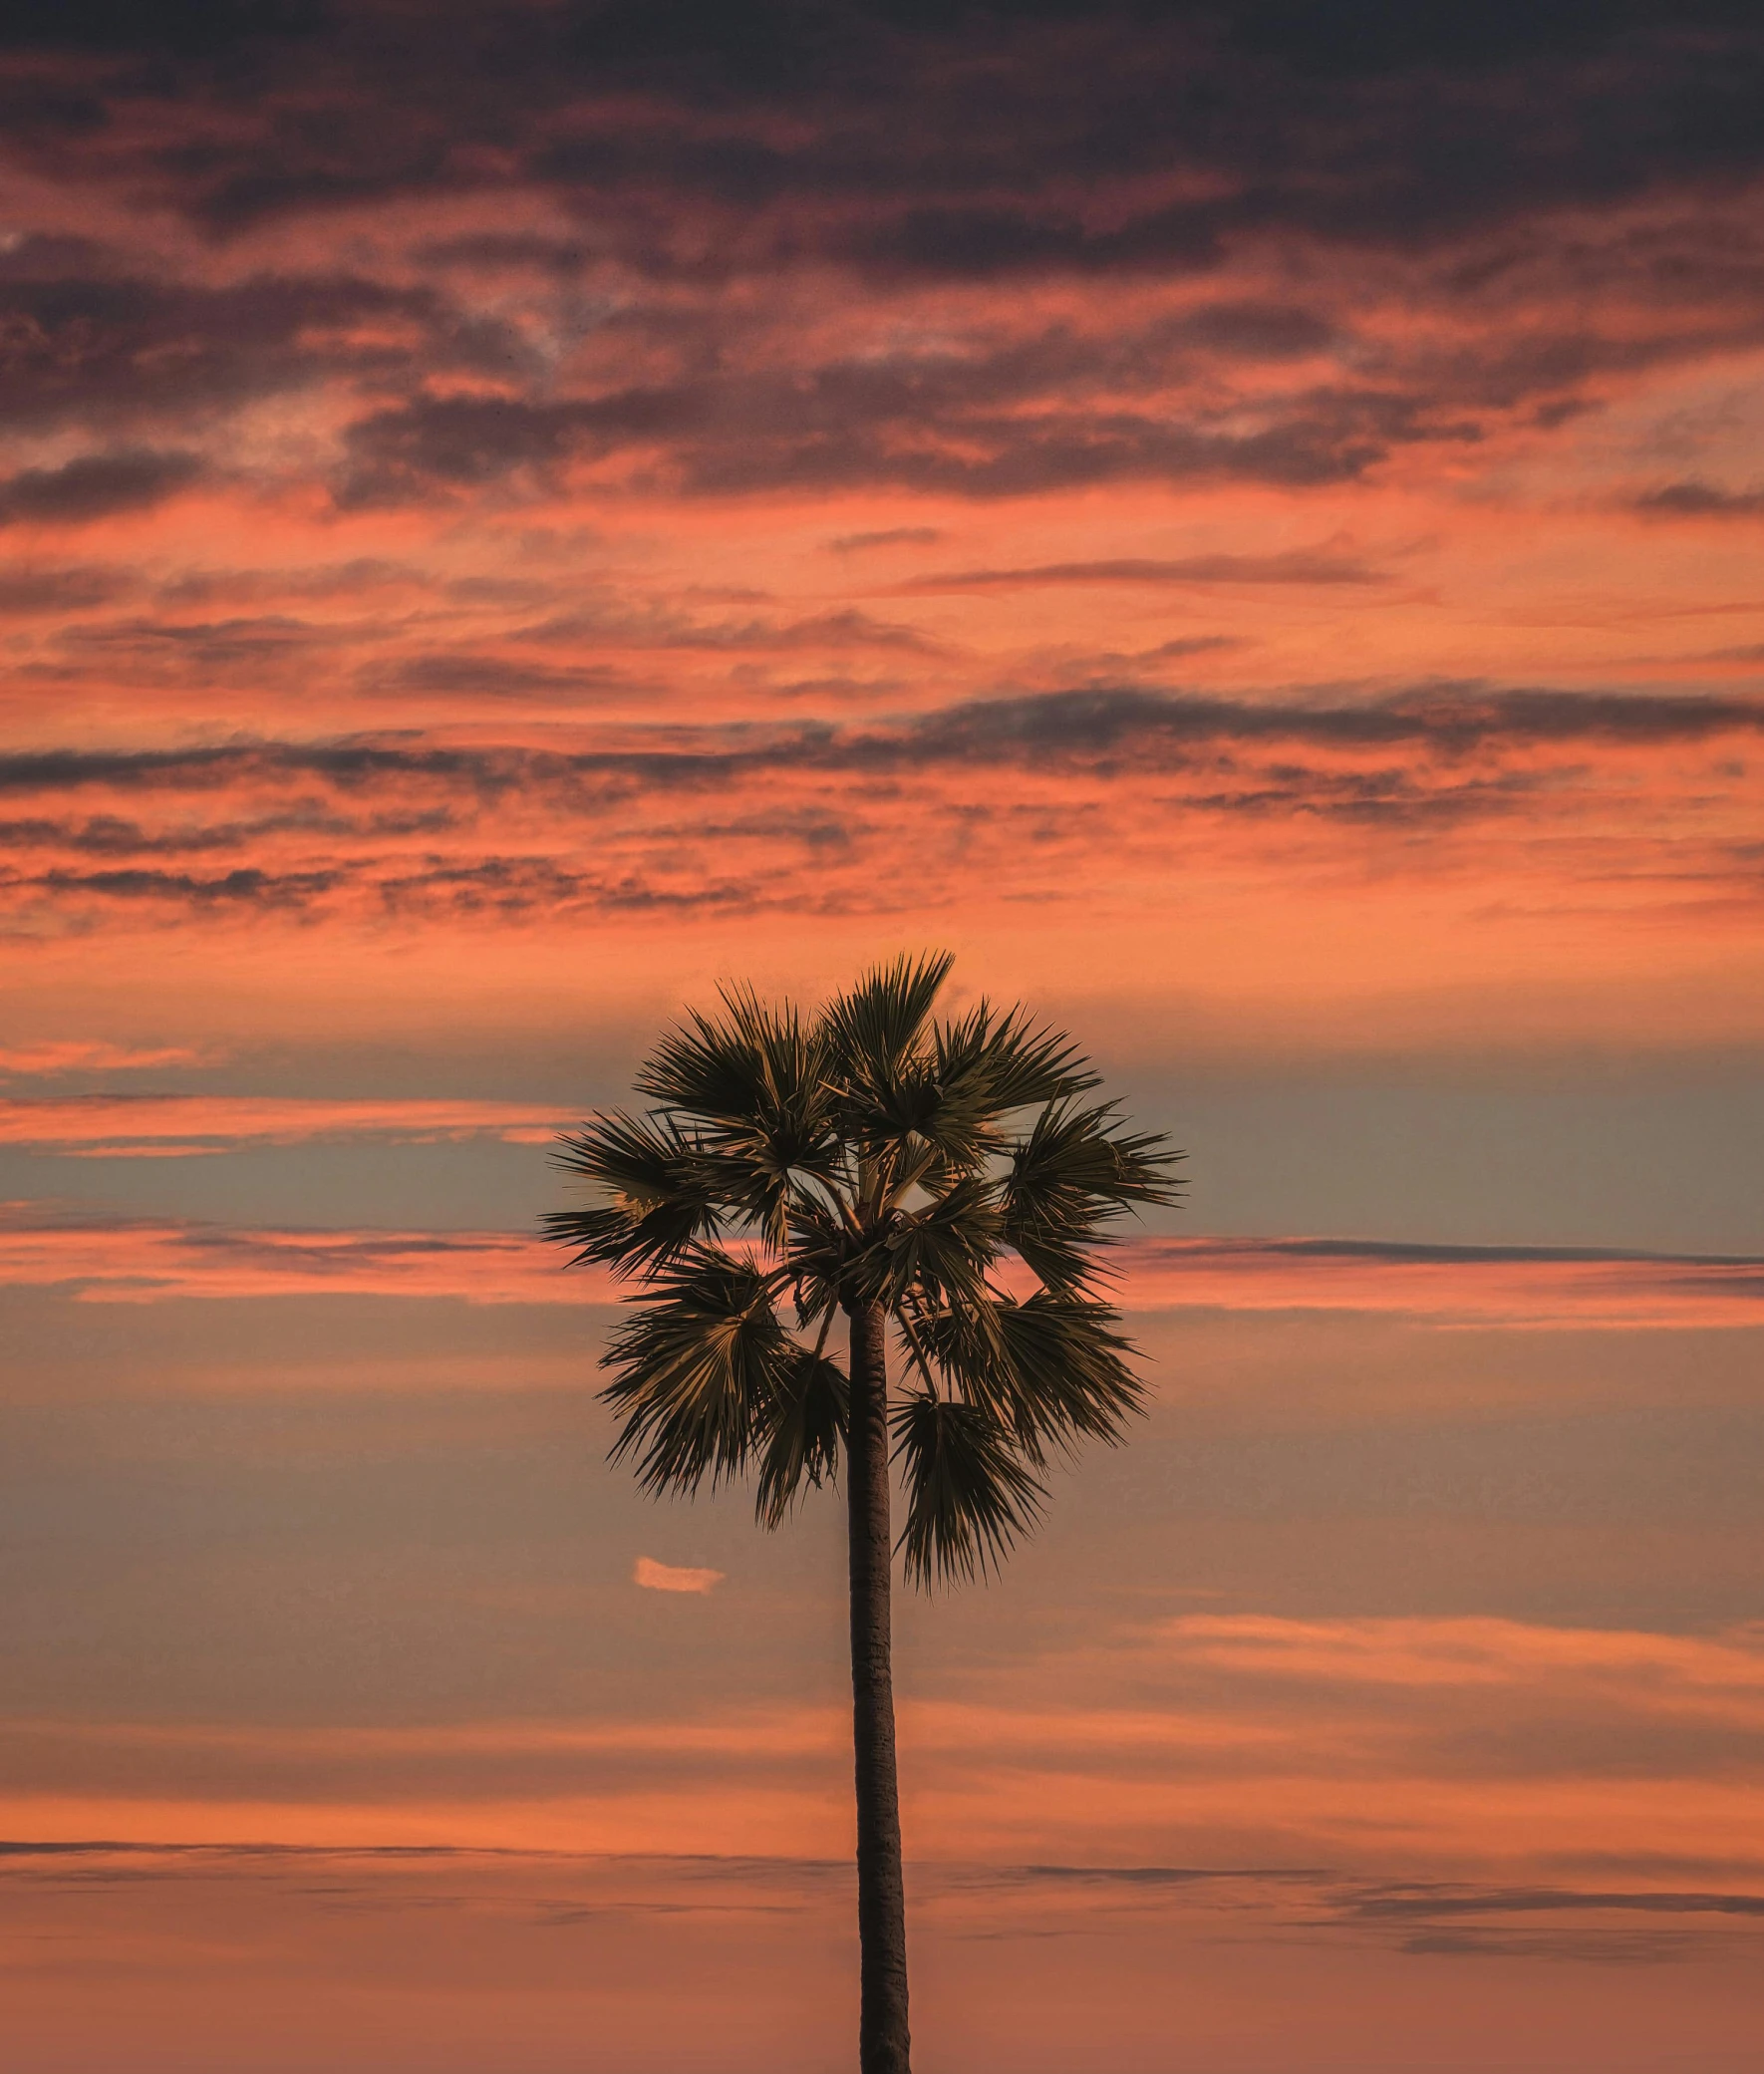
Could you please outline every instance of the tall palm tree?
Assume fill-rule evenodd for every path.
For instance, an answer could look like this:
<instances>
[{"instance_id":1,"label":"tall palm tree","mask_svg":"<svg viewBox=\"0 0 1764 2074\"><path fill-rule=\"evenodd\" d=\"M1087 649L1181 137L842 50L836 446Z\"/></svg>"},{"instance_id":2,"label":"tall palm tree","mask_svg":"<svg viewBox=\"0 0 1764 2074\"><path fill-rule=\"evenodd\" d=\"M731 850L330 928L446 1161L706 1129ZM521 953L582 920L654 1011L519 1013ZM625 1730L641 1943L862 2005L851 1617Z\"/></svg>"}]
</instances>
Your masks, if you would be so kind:
<instances>
[{"instance_id":1,"label":"tall palm tree","mask_svg":"<svg viewBox=\"0 0 1764 2074\"><path fill-rule=\"evenodd\" d=\"M914 1583L971 1578L994 1567L1041 1514L1048 1460L1086 1437L1114 1441L1144 1394L1101 1289L1105 1225L1133 1205L1173 1201L1175 1154L1161 1136L1126 1131L1113 1103L1085 1101L1099 1079L1066 1037L984 1003L948 1021L932 1015L952 958L936 953L874 971L811 1018L737 988L664 1036L635 1080L645 1111L598 1113L561 1142L560 1165L592 1186L588 1205L548 1216L548 1235L635 1284L628 1315L602 1357L613 1376L601 1395L623 1418L613 1458L631 1457L646 1488L688 1493L751 1470L760 1522L778 1527L802 1490L846 1473L858 1846L862 2074L909 2074L907 1966L891 1669L891 1460L899 1469L907 1508L898 1550ZM886 1374L890 1324L906 1372L892 1403ZM848 1365L828 1350L836 1314L848 1319Z\"/></svg>"}]
</instances>

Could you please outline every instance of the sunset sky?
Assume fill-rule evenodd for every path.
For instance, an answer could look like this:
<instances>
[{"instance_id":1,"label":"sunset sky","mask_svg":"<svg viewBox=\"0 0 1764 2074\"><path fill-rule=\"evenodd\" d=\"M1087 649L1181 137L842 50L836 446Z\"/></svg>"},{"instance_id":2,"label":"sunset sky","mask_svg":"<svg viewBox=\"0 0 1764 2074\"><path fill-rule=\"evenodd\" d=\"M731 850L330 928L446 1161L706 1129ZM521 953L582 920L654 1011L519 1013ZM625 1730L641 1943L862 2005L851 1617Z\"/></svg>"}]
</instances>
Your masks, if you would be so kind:
<instances>
[{"instance_id":1,"label":"sunset sky","mask_svg":"<svg viewBox=\"0 0 1764 2074\"><path fill-rule=\"evenodd\" d=\"M1060 1472L1045 1529L993 1585L896 1605L916 2066L944 2074L1756 2074L1764 1996L1764 20L1754 0L928 5L921 0L13 0L0 23L0 2023L22 2074L814 2074L854 2058L843 1514L826 1494L768 1538L740 1494L658 1506L608 1466L596 1364L616 1293L537 1242L554 1131L624 1093L653 1035L732 979L810 1002L901 950L954 949L953 1003L1023 999L1086 1044L1135 1119L1187 1148L1187 1201L1136 1229L1119 1262L1152 1404L1128 1445Z\"/></svg>"}]
</instances>

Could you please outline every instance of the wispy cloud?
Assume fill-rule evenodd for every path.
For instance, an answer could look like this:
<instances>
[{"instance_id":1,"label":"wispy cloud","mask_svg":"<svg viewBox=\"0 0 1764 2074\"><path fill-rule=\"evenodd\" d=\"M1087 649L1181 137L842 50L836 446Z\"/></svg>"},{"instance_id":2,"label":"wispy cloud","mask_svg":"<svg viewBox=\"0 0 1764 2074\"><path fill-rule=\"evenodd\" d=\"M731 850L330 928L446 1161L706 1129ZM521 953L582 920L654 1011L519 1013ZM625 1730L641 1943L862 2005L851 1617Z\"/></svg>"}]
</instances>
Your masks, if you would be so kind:
<instances>
[{"instance_id":1,"label":"wispy cloud","mask_svg":"<svg viewBox=\"0 0 1764 2074\"><path fill-rule=\"evenodd\" d=\"M1354 556L1325 549L1299 550L1264 556L1216 554L1162 560L1130 557L1083 562L1052 563L1021 568L981 568L921 575L893 587L893 594L904 595L1075 586L1332 585L1376 583L1382 574Z\"/></svg>"},{"instance_id":2,"label":"wispy cloud","mask_svg":"<svg viewBox=\"0 0 1764 2074\"><path fill-rule=\"evenodd\" d=\"M558 1255L535 1240L510 1233L404 1233L377 1231L269 1231L155 1222L47 1223L16 1221L16 1213L0 1224L0 1282L65 1287L87 1301L151 1302L180 1297L241 1298L328 1294L447 1298L476 1303L613 1301L607 1280L584 1270L566 1278Z\"/></svg>"},{"instance_id":3,"label":"wispy cloud","mask_svg":"<svg viewBox=\"0 0 1764 2074\"><path fill-rule=\"evenodd\" d=\"M86 1095L0 1100L0 1144L87 1157L180 1157L256 1147L369 1140L392 1144L432 1143L485 1137L526 1144L546 1143L568 1119L560 1112L507 1101L383 1100L197 1095ZM122 1054L118 1061L63 1056L54 1046L44 1051L57 1065L30 1068L38 1071L107 1063L189 1062L190 1053Z\"/></svg>"},{"instance_id":4,"label":"wispy cloud","mask_svg":"<svg viewBox=\"0 0 1764 2074\"><path fill-rule=\"evenodd\" d=\"M1190 877L1203 860L1274 889L1338 873L1434 875L1471 882L1492 868L1484 831L1503 829L1502 867L1518 896L1558 903L1700 909L1706 928L1755 909L1759 896L1749 744L1764 731L1764 705L1742 694L1571 692L1461 684L1373 696L1198 694L1111 683L821 721L774 709L763 722L620 719L486 741L421 729L320 741L223 741L190 747L30 750L0 760L11 862L0 876L0 903L18 932L229 926L229 921L393 923L406 930L591 915L886 911L1013 890L1050 900L1094 901L1125 863L1164 876L1179 841ZM437 677L453 689L501 666L464 657ZM911 852L910 879L887 866Z\"/></svg>"},{"instance_id":5,"label":"wispy cloud","mask_svg":"<svg viewBox=\"0 0 1764 2074\"><path fill-rule=\"evenodd\" d=\"M23 1076L47 1076L71 1073L135 1071L188 1067L212 1062L212 1053L187 1045L139 1046L92 1038L63 1038L0 1047L0 1074Z\"/></svg>"},{"instance_id":6,"label":"wispy cloud","mask_svg":"<svg viewBox=\"0 0 1764 2074\"><path fill-rule=\"evenodd\" d=\"M1431 1246L1417 1243L1290 1238L1140 1240L1120 1249L1121 1302L1136 1309L1212 1307L1234 1311L1352 1311L1403 1316L1442 1325L1618 1330L1764 1326L1764 1257L1696 1257L1570 1249Z\"/></svg>"},{"instance_id":7,"label":"wispy cloud","mask_svg":"<svg viewBox=\"0 0 1764 2074\"><path fill-rule=\"evenodd\" d=\"M1488 1924L1654 1924L1667 1943L1687 1920L1745 1930L1763 1911L1758 1749L1764 1717L1764 1636L1754 1626L1693 1634L1466 1618L1303 1619L1246 1613L1096 1622L1083 1642L945 1670L899 1703L912 1829L932 1880L990 1891L1095 1892L1139 1911L1178 1907L1197 1882L1255 1877L1321 1903L1313 1927L1350 1927L1395 1941ZM836 1855L850 1752L840 1708L818 1705L322 1725L18 1718L0 1728L8 1790L0 1799L0 1829L17 1838L532 1850L696 1850Z\"/></svg>"},{"instance_id":8,"label":"wispy cloud","mask_svg":"<svg viewBox=\"0 0 1764 2074\"><path fill-rule=\"evenodd\" d=\"M725 1573L714 1569L670 1566L645 1556L638 1556L632 1571L633 1582L643 1589L676 1594L707 1595L725 1580Z\"/></svg>"},{"instance_id":9,"label":"wispy cloud","mask_svg":"<svg viewBox=\"0 0 1764 2074\"><path fill-rule=\"evenodd\" d=\"M1275 1238L1186 1238L1130 1241L1113 1250L1114 1300L1127 1311L1348 1312L1396 1316L1439 1327L1603 1330L1764 1328L1764 1258L1662 1255L1575 1249L1435 1247L1392 1242ZM473 1303L609 1303L619 1291L600 1271L561 1271L561 1256L528 1236L506 1232L280 1231L170 1222L49 1219L20 1204L0 1216L0 1283L63 1287L87 1301L152 1302L170 1298L345 1294L456 1299ZM514 1105L423 1105L341 1104L341 1127L418 1142L487 1130L529 1143L550 1135L550 1126ZM306 1142L295 1135L246 1134L239 1143ZM171 1134L162 1150L220 1149Z\"/></svg>"}]
</instances>

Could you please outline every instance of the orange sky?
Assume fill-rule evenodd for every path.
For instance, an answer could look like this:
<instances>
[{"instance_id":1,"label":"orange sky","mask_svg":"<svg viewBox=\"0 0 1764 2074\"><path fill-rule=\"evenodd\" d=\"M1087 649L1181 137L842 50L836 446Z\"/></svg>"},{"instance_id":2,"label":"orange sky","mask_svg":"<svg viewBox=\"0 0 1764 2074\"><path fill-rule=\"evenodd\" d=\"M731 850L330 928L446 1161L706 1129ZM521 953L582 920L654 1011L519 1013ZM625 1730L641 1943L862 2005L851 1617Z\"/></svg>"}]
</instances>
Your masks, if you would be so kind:
<instances>
[{"instance_id":1,"label":"orange sky","mask_svg":"<svg viewBox=\"0 0 1764 2074\"><path fill-rule=\"evenodd\" d=\"M0 1416L2 2019L36 2074L822 2067L844 2050L851 1990L838 1520L825 1504L768 1539L737 1496L658 1510L608 1468L593 1371L612 1292L536 1246L552 1130L623 1091L650 1035L731 977L812 998L900 948L954 947L956 998L1024 997L1089 1044L1132 1113L1189 1148L1188 1206L1133 1235L1117 1261L1152 1404L1131 1444L1060 1477L1046 1531L995 1585L899 1613L917 2053L938 2070L1750 2074L1764 2008L1764 1606L1760 1604L1764 1056L1764 35L1723 0L1429 12L1365 1L1021 9L369 0L265 10L62 0L0 30Z\"/></svg>"}]
</instances>

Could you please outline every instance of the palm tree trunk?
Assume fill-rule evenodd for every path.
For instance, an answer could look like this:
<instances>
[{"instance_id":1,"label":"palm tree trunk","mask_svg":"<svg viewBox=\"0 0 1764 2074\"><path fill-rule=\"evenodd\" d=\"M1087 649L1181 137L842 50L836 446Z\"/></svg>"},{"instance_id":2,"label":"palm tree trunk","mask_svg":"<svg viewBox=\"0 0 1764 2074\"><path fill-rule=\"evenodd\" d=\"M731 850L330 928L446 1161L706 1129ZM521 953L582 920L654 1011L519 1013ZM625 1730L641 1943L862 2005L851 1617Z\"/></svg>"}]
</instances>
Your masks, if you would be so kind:
<instances>
[{"instance_id":1,"label":"palm tree trunk","mask_svg":"<svg viewBox=\"0 0 1764 2074\"><path fill-rule=\"evenodd\" d=\"M904 1897L892 1689L890 1593L892 1556L887 1408L885 1313L872 1303L851 1311L848 1473L849 1555L861 1975L860 2074L910 2074Z\"/></svg>"}]
</instances>

